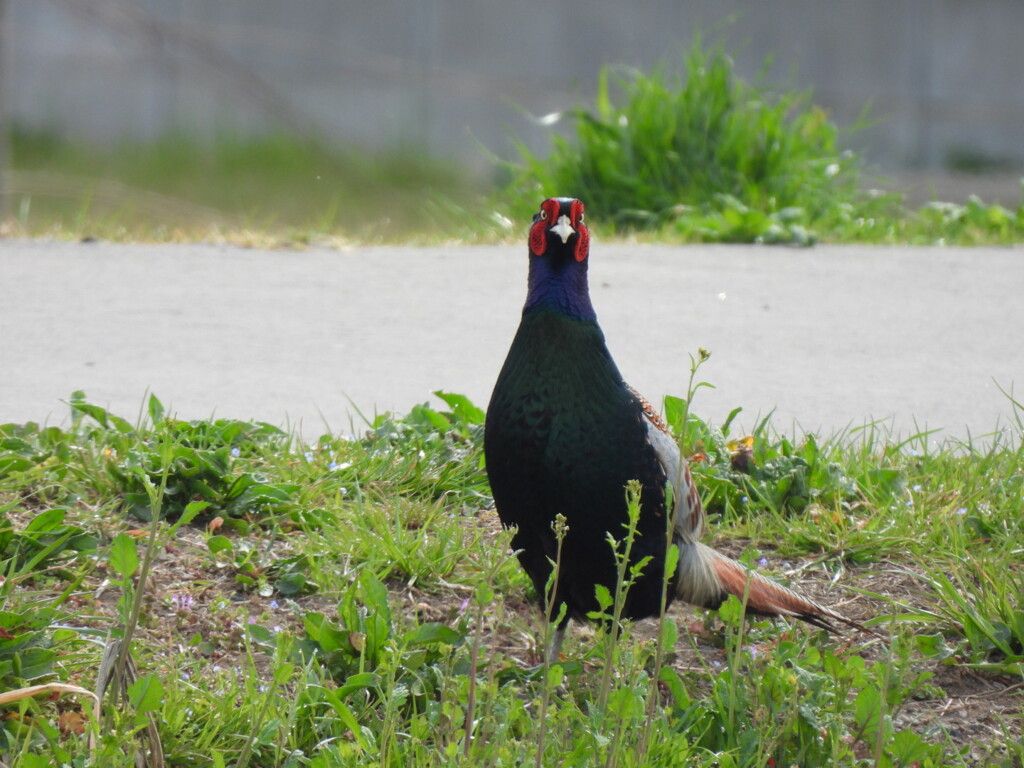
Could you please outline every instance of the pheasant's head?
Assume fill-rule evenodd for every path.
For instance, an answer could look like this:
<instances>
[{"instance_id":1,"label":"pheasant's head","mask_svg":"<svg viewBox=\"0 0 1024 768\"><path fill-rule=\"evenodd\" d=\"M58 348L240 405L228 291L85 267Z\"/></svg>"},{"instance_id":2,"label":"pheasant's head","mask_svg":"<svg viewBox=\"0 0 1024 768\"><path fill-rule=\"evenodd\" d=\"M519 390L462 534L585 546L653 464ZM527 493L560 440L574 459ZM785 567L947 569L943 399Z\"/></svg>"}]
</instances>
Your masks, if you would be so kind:
<instances>
[{"instance_id":1,"label":"pheasant's head","mask_svg":"<svg viewBox=\"0 0 1024 768\"><path fill-rule=\"evenodd\" d=\"M529 234L530 266L527 302L524 311L544 308L553 309L577 319L595 320L595 315L590 301L587 278L590 233L584 222L584 205L580 200L572 198L548 198L542 202L538 213L534 215Z\"/></svg>"},{"instance_id":2,"label":"pheasant's head","mask_svg":"<svg viewBox=\"0 0 1024 768\"><path fill-rule=\"evenodd\" d=\"M589 252L589 232L584 222L584 205L580 200L572 198L548 198L541 203L539 212L534 215L529 235L529 248L532 256L554 256L571 254L576 262L585 262Z\"/></svg>"}]
</instances>

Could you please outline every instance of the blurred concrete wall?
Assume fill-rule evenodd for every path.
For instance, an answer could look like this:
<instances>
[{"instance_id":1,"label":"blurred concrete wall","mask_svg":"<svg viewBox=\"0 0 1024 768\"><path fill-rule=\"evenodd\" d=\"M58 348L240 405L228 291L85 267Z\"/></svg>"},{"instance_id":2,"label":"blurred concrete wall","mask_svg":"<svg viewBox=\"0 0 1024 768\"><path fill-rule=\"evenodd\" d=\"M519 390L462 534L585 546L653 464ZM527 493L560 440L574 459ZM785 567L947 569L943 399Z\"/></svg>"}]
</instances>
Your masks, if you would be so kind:
<instances>
[{"instance_id":1,"label":"blurred concrete wall","mask_svg":"<svg viewBox=\"0 0 1024 768\"><path fill-rule=\"evenodd\" d=\"M678 62L697 30L708 40L723 40L743 76L753 79L771 56L766 82L787 88L814 88L814 99L842 124L851 125L867 105L877 123L847 139L879 166L941 168L953 152L1024 164L1024 3L1019 0L853 0L825 3L808 0L522 0L507 2L448 0L11 0L9 110L19 123L96 141L152 137L173 131L199 135L296 130L372 147L408 143L481 169L488 166L484 150L507 155L512 134L543 148L546 131L532 118L590 102L599 68L608 63L647 68L658 62Z\"/></svg>"}]
</instances>

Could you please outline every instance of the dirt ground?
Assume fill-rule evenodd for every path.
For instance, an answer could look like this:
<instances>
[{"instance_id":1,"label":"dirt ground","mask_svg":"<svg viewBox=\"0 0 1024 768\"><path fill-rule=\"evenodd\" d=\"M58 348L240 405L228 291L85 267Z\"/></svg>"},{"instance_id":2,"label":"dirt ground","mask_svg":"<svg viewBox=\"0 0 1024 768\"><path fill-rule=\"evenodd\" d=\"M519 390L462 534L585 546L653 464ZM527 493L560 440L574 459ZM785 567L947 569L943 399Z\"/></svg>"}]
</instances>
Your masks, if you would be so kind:
<instances>
[{"instance_id":1,"label":"dirt ground","mask_svg":"<svg viewBox=\"0 0 1024 768\"><path fill-rule=\"evenodd\" d=\"M266 627L286 627L301 636L303 613L313 610L333 615L337 596L318 594L291 599L240 591L232 567L217 567L207 550L202 529L184 527L160 555L153 569L139 642L151 652L144 656L142 672L179 673L182 656L197 670L241 667L244 650L242 639L246 622L257 621ZM1006 742L1007 735L1020 739L1024 689L1022 681L973 671L963 666L921 659L916 671L928 671L933 675L923 695L908 702L895 716L894 725L936 739L947 733L955 742L969 747L964 759L977 764ZM832 583L820 570L799 571L792 587L860 622L891 611L884 603L857 593L858 587L897 602L919 605L925 600L912 573L904 565L880 563L866 570L846 570L838 581L840 600ZM505 596L485 629L484 642L490 655L498 653L532 667L542 659L537 645L541 626L539 612L521 595ZM720 636L705 613L686 606L673 606L670 615L680 628L681 641L670 662L699 688L710 667L726 662ZM392 584L391 601L395 613L415 614L421 621L452 622L458 618L471 591L454 585L436 593ZM113 618L118 591L107 588L100 570L86 587L71 599L71 607L85 609L82 613ZM859 633L847 633L837 641L847 652L860 654L868 661L883 659L890 650L884 642ZM564 654L572 659L573 648L592 641L595 629L574 624ZM476 518L486 536L497 542L499 523L493 511L485 511ZM648 620L633 625L632 632L653 642L658 622ZM742 542L722 542L719 548L735 557L742 549ZM198 634L203 643L189 642ZM257 663L270 661L257 655Z\"/></svg>"}]
</instances>

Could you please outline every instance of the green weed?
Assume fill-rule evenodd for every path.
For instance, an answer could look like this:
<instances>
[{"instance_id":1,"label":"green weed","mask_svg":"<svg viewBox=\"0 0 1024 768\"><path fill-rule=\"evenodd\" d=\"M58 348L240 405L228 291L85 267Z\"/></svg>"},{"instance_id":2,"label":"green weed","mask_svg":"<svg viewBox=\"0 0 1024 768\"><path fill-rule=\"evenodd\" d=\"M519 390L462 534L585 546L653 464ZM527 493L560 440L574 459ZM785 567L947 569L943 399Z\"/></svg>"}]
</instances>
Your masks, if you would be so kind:
<instances>
[{"instance_id":1,"label":"green weed","mask_svg":"<svg viewBox=\"0 0 1024 768\"><path fill-rule=\"evenodd\" d=\"M12 169L7 183L13 215L3 232L24 236L157 241L227 241L247 246L300 247L313 243L507 242L546 195L577 195L617 233L673 242L752 242L809 245L817 241L928 244L1009 244L1024 239L1024 190L1017 206L991 205L973 197L963 205L938 201L908 211L900 196L866 188L860 170L866 160L842 147L843 132L806 92L773 91L762 81L744 82L723 49L704 47L698 37L680 67L666 65L647 73L608 67L600 75L593 103L568 111L569 130L552 134L553 151L541 157L520 144L518 163L493 159L497 178L512 179L503 184L470 180L452 161L433 158L419 148L401 147L374 153L283 136L250 139L223 135L207 143L172 135L147 143L121 143L116 149L80 145L50 134L14 129L12 136Z\"/></svg>"},{"instance_id":2,"label":"green weed","mask_svg":"<svg viewBox=\"0 0 1024 768\"><path fill-rule=\"evenodd\" d=\"M182 136L167 136L151 142L121 142L115 149L77 144L49 134L16 129L12 132L11 155L13 169L7 186L21 231L30 235L66 232L81 237L154 240L228 237L242 241L302 244L316 237L341 235L373 242L392 241L436 230L438 212L473 197L474 188L452 164L433 160L413 146L373 154L353 148L346 152L321 143L283 135L260 138L221 136L205 143Z\"/></svg>"},{"instance_id":3,"label":"green weed","mask_svg":"<svg viewBox=\"0 0 1024 768\"><path fill-rule=\"evenodd\" d=\"M1020 551L1016 549L1005 553L982 552L961 557L944 558L943 569L925 566L925 573L920 577L930 588L933 596L931 610L915 610L907 614L919 620L932 621L961 637L959 645L965 661L975 667L1024 677L1024 576L1017 567Z\"/></svg>"},{"instance_id":4,"label":"green weed","mask_svg":"<svg viewBox=\"0 0 1024 768\"><path fill-rule=\"evenodd\" d=\"M521 146L521 165L509 190L516 198L516 210L536 207L535 198L563 189L584 200L619 230L673 228L687 239L810 243L816 237L811 230L836 213L840 206L867 207L867 200L858 190L859 158L838 148L838 130L822 110L808 106L809 94L774 95L737 77L731 59L720 49L706 50L698 38L686 58L684 77L660 69L651 73L629 72L615 77L609 68L602 70L593 110L577 109L572 112L574 139L553 135L554 151L540 159Z\"/></svg>"},{"instance_id":5,"label":"green weed","mask_svg":"<svg viewBox=\"0 0 1024 768\"><path fill-rule=\"evenodd\" d=\"M552 151L541 157L519 143L519 162L506 165L512 179L500 193L512 220L524 220L542 198L558 194L580 197L619 233L648 232L656 239L691 242L749 242L811 245L819 239L842 242L889 242L969 244L1019 242L1024 236L1024 193L1016 210L971 199L965 206L935 201L915 211L904 210L900 196L864 189L861 178L862 158L840 146L841 131L822 108L813 106L809 92L773 92L760 83L749 84L735 73L731 58L720 48L705 48L698 35L686 57L681 75L665 65L648 73L606 66L601 72L593 105L571 109L569 132L551 130Z\"/></svg>"},{"instance_id":6,"label":"green weed","mask_svg":"<svg viewBox=\"0 0 1024 768\"><path fill-rule=\"evenodd\" d=\"M185 422L169 418L153 397L135 424L73 397L74 418L66 429L29 424L0 426L0 680L6 690L49 681L96 685L108 635L126 647L121 695L108 694L100 721L81 702L37 696L2 705L0 752L6 765L130 765L159 746L168 765L260 766L653 765L1012 765L1019 759L1021 647L1019 556L1024 525L1019 440L1006 436L966 445L936 443L929 434L900 440L874 425L833 437L777 434L766 420L748 437L700 420L691 402L699 384L696 361L686 399L668 402L666 416L701 460L692 465L723 539L744 538L748 565L768 569L771 557L801 561L796 573L841 573L843 584L879 600L865 620L894 630L890 645L839 638L780 623L744 620L738 600L724 605L710 631L680 606L655 626L615 621L622 589L603 595L603 623L574 630L563 660L535 666L545 623L540 613L522 606L530 590L491 512L480 451L481 411L459 395L445 395L444 407L373 417L358 436L326 435L309 446L264 425L216 420ZM920 726L911 713L951 704L940 678L952 676L958 686L974 680L997 716L988 742L940 719ZM290 492L273 503L232 507L229 488L242 476ZM194 473L190 450L207 457L210 474ZM152 513L143 532L132 511L142 505ZM624 549L623 585L635 577Z\"/></svg>"}]
</instances>

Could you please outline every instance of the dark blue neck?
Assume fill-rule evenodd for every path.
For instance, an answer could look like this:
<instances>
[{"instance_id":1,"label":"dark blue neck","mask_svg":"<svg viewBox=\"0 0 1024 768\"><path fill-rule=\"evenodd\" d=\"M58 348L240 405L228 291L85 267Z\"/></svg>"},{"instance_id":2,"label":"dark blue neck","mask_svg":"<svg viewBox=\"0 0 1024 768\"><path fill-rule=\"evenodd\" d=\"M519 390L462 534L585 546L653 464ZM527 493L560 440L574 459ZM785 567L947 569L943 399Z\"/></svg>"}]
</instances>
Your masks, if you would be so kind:
<instances>
[{"instance_id":1,"label":"dark blue neck","mask_svg":"<svg viewBox=\"0 0 1024 768\"><path fill-rule=\"evenodd\" d=\"M557 311L575 319L593 321L597 319L590 299L587 275L587 261L579 262L572 258L561 258L555 255L531 256L528 283L528 293L524 309L524 313L537 309L547 309Z\"/></svg>"}]
</instances>

